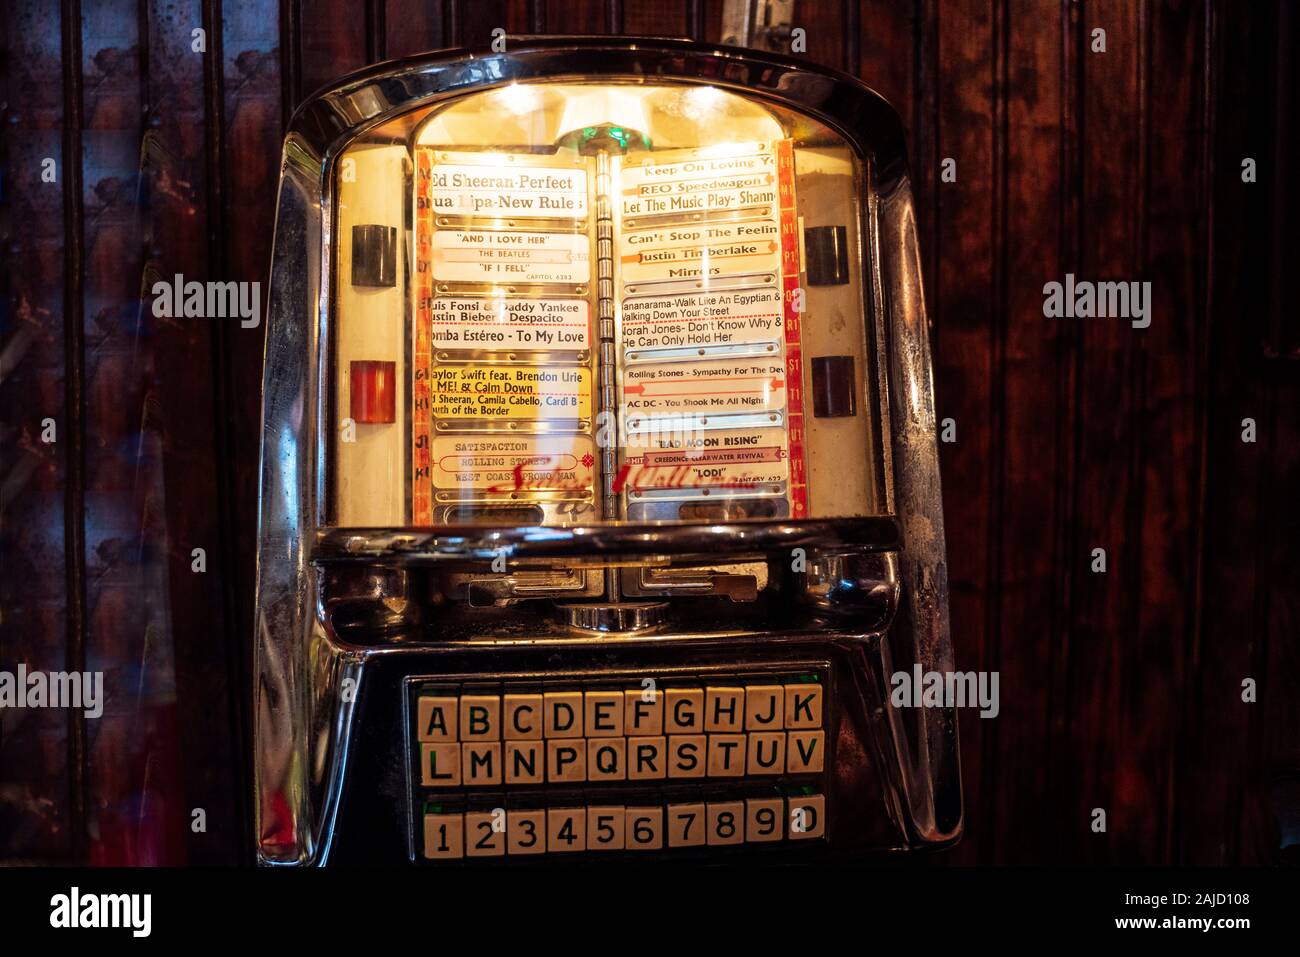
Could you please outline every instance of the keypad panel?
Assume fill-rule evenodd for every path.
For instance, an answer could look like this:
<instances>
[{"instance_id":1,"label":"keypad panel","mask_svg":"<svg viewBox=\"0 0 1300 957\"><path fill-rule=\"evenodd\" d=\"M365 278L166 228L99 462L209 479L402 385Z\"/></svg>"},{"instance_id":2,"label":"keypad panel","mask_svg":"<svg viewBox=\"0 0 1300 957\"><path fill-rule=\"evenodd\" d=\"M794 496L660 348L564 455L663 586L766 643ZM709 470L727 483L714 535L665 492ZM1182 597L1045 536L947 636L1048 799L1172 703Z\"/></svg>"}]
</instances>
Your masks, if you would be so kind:
<instances>
[{"instance_id":1,"label":"keypad panel","mask_svg":"<svg viewBox=\"0 0 1300 957\"><path fill-rule=\"evenodd\" d=\"M413 854L427 861L611 852L709 850L822 840L827 834L826 778L833 761L829 751L829 669L823 664L764 672L707 671L692 675L577 676L542 681L525 677L408 680Z\"/></svg>"}]
</instances>

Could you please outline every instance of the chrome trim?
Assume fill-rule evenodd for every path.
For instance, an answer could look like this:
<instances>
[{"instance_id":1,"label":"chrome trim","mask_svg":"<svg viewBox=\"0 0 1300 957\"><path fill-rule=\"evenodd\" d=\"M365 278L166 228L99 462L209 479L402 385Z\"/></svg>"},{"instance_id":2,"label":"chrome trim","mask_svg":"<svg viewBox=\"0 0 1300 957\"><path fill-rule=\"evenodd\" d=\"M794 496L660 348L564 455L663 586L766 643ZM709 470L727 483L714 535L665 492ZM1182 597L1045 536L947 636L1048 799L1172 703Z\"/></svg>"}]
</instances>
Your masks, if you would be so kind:
<instances>
[{"instance_id":1,"label":"chrome trim","mask_svg":"<svg viewBox=\"0 0 1300 957\"><path fill-rule=\"evenodd\" d=\"M851 519L720 523L613 523L591 526L448 526L435 529L332 529L319 532L311 558L315 562L388 562L404 564L482 564L504 555L508 561L539 560L563 560L566 565L663 557L714 562L803 548L826 554L847 550L883 551L900 547L899 525L889 516Z\"/></svg>"},{"instance_id":2,"label":"chrome trim","mask_svg":"<svg viewBox=\"0 0 1300 957\"><path fill-rule=\"evenodd\" d=\"M918 239L910 186L905 177L878 188L879 271L889 315L888 378L891 399L890 418L896 505L906 544L899 557L902 604L888 633L884 661L895 660L905 669L915 660L927 671L950 672L954 667L948 615L948 580L931 362ZM956 715L953 708L893 710L887 711L899 740L898 752L904 763L902 783L909 806L908 820L920 842L942 844L958 838L963 825Z\"/></svg>"},{"instance_id":3,"label":"chrome trim","mask_svg":"<svg viewBox=\"0 0 1300 957\"><path fill-rule=\"evenodd\" d=\"M666 602L625 601L612 604L561 604L556 606L557 620L563 626L580 633L617 636L634 634L641 635L659 628L667 622L669 609Z\"/></svg>"}]
</instances>

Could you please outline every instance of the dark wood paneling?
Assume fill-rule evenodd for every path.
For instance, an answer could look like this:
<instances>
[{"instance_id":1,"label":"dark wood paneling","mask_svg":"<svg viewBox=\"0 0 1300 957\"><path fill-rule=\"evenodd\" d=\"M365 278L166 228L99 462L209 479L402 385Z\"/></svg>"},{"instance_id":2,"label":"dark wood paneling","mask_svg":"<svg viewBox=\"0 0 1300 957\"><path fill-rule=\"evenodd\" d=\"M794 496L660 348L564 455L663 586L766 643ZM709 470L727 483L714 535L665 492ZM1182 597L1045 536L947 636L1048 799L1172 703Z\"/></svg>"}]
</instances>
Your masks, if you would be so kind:
<instances>
[{"instance_id":1,"label":"dark wood paneling","mask_svg":"<svg viewBox=\"0 0 1300 957\"><path fill-rule=\"evenodd\" d=\"M161 434L171 628L175 641L176 695L179 702L208 701L209 707L185 711L183 737L205 742L205 760L185 762L183 795L186 820L195 808L207 813L206 830L186 829L187 861L209 864L238 860L238 849L249 842L243 815L237 812L244 798L240 736L234 733L240 696L239 671L231 668L230 642L221 637L234 632L225 600L233 591L220 509L194 507L194 502L219 502L219 473L210 466L217 456L214 429L198 417L211 409L216 387L211 328L181 319L151 319L152 309L144 318L153 325L157 358L150 406ZM145 289L179 275L196 280L211 278L208 232L209 224L205 79L205 58L193 54L193 28L204 21L202 0L171 4L153 0L149 8L146 130L141 152L146 240ZM194 571L194 549L202 549L206 571ZM184 368L183 376L165 373Z\"/></svg>"},{"instance_id":2,"label":"dark wood paneling","mask_svg":"<svg viewBox=\"0 0 1300 957\"><path fill-rule=\"evenodd\" d=\"M1138 433L1135 366L1140 337L1123 321L1070 320L1079 348L1074 429L1075 468L1072 524L1077 536L1066 560L1072 579L1064 735L1053 746L1071 757L1062 772L1052 828L1061 849L1080 848L1086 860L1104 861L1112 844L1107 840L1079 841L1073 834L1088 834L1095 809L1105 810L1110 834L1124 827L1110 744L1118 740L1120 664L1132 639L1132 583L1141 572L1133 514ZM1141 193L1137 6L1114 0L1082 7L1077 54L1080 87L1081 167L1078 257L1065 267L1080 279L1136 277ZM1094 29L1106 30L1106 53L1092 52ZM1093 551L1105 549L1105 572L1094 571Z\"/></svg>"},{"instance_id":3,"label":"dark wood paneling","mask_svg":"<svg viewBox=\"0 0 1300 957\"><path fill-rule=\"evenodd\" d=\"M144 302L145 265L142 144L145 136L149 20L137 0L84 4L80 18L84 112L81 156L84 260L85 492L87 646L86 668L104 673L104 715L88 724L89 858L93 863L156 864L180 856L185 813L179 768L171 605L168 587L166 513L162 467L160 419L152 388L155 376L168 373L156 366L157 321Z\"/></svg>"},{"instance_id":4,"label":"dark wood paneling","mask_svg":"<svg viewBox=\"0 0 1300 957\"><path fill-rule=\"evenodd\" d=\"M606 0L546 0L546 25L548 34L605 34L610 32L607 19L608 12Z\"/></svg>"},{"instance_id":5,"label":"dark wood paneling","mask_svg":"<svg viewBox=\"0 0 1300 957\"><path fill-rule=\"evenodd\" d=\"M448 45L443 39L444 7L448 5L440 0L388 0L384 21L387 34L386 54L390 58L398 58L416 54Z\"/></svg>"},{"instance_id":6,"label":"dark wood paneling","mask_svg":"<svg viewBox=\"0 0 1300 957\"><path fill-rule=\"evenodd\" d=\"M985 734L988 773L978 783L967 775L968 788L983 788L981 797L971 796L974 811L983 806L986 826L972 831L983 861L1030 863L1040 860L1047 835L1045 808L1049 798L1054 662L1060 647L1062 599L1054 585L1063 573L1063 550L1054 532L1063 526L1070 485L1061 478L1069 472L1070 404L1060 398L1070 380L1073 337L1064 326L1047 326L1042 314L1042 286L1062 274L1062 201L1068 189L1062 161L1063 73L1065 61L1061 40L1069 15L1061 4L1046 12L1037 0L1014 0L1007 8L1005 165L1004 260L998 272L1006 313L1002 327L1001 366L996 396L1002 418L1002 454L999 466L1000 516L996 632L992 641L1003 692L1001 713ZM1030 548L1011 547L1016 542L1034 543Z\"/></svg>"},{"instance_id":7,"label":"dark wood paneling","mask_svg":"<svg viewBox=\"0 0 1300 957\"><path fill-rule=\"evenodd\" d=\"M958 440L941 448L958 666L1001 673L1000 717L960 715L968 834L947 863L1123 862L1256 863L1278 856L1280 813L1300 802L1300 500L1300 390L1289 266L1296 261L1294 76L1300 15L1278 0L1239 6L1226 0L811 0L795 5L809 60L856 72L895 104L907 129L934 342L938 415L955 419ZM3 855L121 861L248 859L248 710L263 326L157 320L146 307L159 276L266 282L282 131L293 108L316 87L366 63L452 44L487 45L493 33L632 33L718 37L722 0L117 0L89 5L22 0L4 5L4 289L0 357L0 667L105 666L117 690L103 722L48 711L0 724ZM1078 278L1151 281L1155 314L1149 330L1117 320L1053 320L1043 317L1043 283ZM208 832L175 834L193 807L208 811ZM40 159L59 157L59 183L40 183ZM58 421L58 444L38 441L43 417ZM193 547L206 548L208 572L189 570ZM1106 548L1107 573L1091 572L1091 549ZM1258 161L1258 182L1240 181L1245 156ZM1107 832L1091 831L1092 809L1107 810ZM206 54L190 48L195 26L207 30ZM957 161L957 182L940 181L943 159ZM1091 51L1093 28L1106 30L1106 53ZM1246 678L1258 682L1258 702L1241 701ZM1256 420L1258 441L1241 441L1245 417Z\"/></svg>"},{"instance_id":8,"label":"dark wood paneling","mask_svg":"<svg viewBox=\"0 0 1300 957\"><path fill-rule=\"evenodd\" d=\"M959 270L940 269L930 278L938 339L934 356L936 381L947 385L937 396L937 416L955 421L957 441L942 449L951 618L962 626L962 668L997 670L990 639L996 564L994 525L998 521L995 446L1001 440L993 403L997 374L1000 318L996 269L1003 183L997 177L1002 141L998 118L1003 87L999 84L997 8L979 0L965 0L942 7L938 55L945 68L937 78L939 154L956 161L957 182L935 185L938 258L940 263L961 263ZM963 744L963 775L969 783L970 816L980 816L989 766L983 753L985 722L970 710L959 717ZM977 839L964 852L978 857L983 849Z\"/></svg>"},{"instance_id":9,"label":"dark wood paneling","mask_svg":"<svg viewBox=\"0 0 1300 957\"><path fill-rule=\"evenodd\" d=\"M795 5L795 25L806 30L806 56L815 62L841 70L845 69L845 44L847 29L844 5L839 3L803 2Z\"/></svg>"},{"instance_id":10,"label":"dark wood paneling","mask_svg":"<svg viewBox=\"0 0 1300 957\"><path fill-rule=\"evenodd\" d=\"M59 439L68 439L65 338L64 110L61 22L44 0L20 0L0 8L0 32L11 39L3 62L4 178L5 197L0 216L5 262L22 267L0 269L3 299L0 309L0 668L13 673L21 661L33 669L58 670L64 668L71 630L80 626L68 602L66 512L68 442L43 443L43 420L54 419ZM0 832L7 835L3 854L35 860L65 857L76 850L72 813L75 778L68 769L69 715L48 709L0 713ZM57 162L58 182L44 182L42 175L47 158Z\"/></svg>"},{"instance_id":11,"label":"dark wood paneling","mask_svg":"<svg viewBox=\"0 0 1300 957\"><path fill-rule=\"evenodd\" d=\"M1133 628L1126 642L1121 688L1121 730L1129 728L1134 747L1116 752L1119 809L1125 815L1121 854L1127 862L1172 858L1172 834L1176 818L1175 779L1181 728L1165 716L1178 715L1185 696L1191 661L1188 650L1195 611L1200 446L1204 438L1198 398L1205 378L1204 348L1208 262L1206 222L1212 173L1205 148L1208 117L1204 86L1207 27L1205 4L1189 2L1144 10L1141 131L1144 147L1139 166L1146 185L1140 227L1139 276L1152 282L1153 304L1165 319L1139 334L1136 480L1139 484L1130 533L1138 534ZM1150 818L1151 808L1159 809L1156 828ZM1160 109L1160 122L1153 121L1152 109Z\"/></svg>"},{"instance_id":12,"label":"dark wood paneling","mask_svg":"<svg viewBox=\"0 0 1300 957\"><path fill-rule=\"evenodd\" d=\"M82 78L82 61L80 2L65 3L60 24L64 106L62 151L58 164L63 185L63 248L64 418L61 425L65 458L64 534L67 623L65 665L70 672L84 671L87 664L85 381L84 279L85 243L83 177L84 84ZM88 744L84 711L69 710L66 756L69 787L68 842L73 858L84 859L87 848L88 778Z\"/></svg>"}]
</instances>

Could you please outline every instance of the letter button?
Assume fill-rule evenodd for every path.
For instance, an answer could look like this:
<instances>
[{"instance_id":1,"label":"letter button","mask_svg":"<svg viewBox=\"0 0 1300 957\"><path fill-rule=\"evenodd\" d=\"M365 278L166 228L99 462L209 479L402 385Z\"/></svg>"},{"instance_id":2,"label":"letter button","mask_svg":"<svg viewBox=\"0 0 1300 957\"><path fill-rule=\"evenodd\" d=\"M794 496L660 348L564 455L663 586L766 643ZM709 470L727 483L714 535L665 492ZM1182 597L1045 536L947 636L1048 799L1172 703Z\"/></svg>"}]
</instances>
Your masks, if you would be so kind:
<instances>
[{"instance_id":1,"label":"letter button","mask_svg":"<svg viewBox=\"0 0 1300 957\"><path fill-rule=\"evenodd\" d=\"M543 736L543 696L539 694L528 694L508 694L504 695L503 736L506 740L541 740Z\"/></svg>"},{"instance_id":2,"label":"letter button","mask_svg":"<svg viewBox=\"0 0 1300 957\"><path fill-rule=\"evenodd\" d=\"M666 739L662 736L627 738L627 779L634 780L663 779L666 775Z\"/></svg>"},{"instance_id":3,"label":"letter button","mask_svg":"<svg viewBox=\"0 0 1300 957\"><path fill-rule=\"evenodd\" d=\"M466 742L462 744L461 768L463 781L466 786L478 786L500 784L502 780L502 751L500 741L485 742Z\"/></svg>"},{"instance_id":4,"label":"letter button","mask_svg":"<svg viewBox=\"0 0 1300 957\"><path fill-rule=\"evenodd\" d=\"M706 764L708 741L708 735L675 735L668 738L668 778L700 778L706 776Z\"/></svg>"},{"instance_id":5,"label":"letter button","mask_svg":"<svg viewBox=\"0 0 1300 957\"><path fill-rule=\"evenodd\" d=\"M551 783L574 783L586 781L586 749L584 740L557 739L547 741L547 781Z\"/></svg>"},{"instance_id":6,"label":"letter button","mask_svg":"<svg viewBox=\"0 0 1300 957\"><path fill-rule=\"evenodd\" d=\"M739 732L743 730L745 689L738 687L707 687L705 698L705 719L704 730L708 732Z\"/></svg>"},{"instance_id":7,"label":"letter button","mask_svg":"<svg viewBox=\"0 0 1300 957\"><path fill-rule=\"evenodd\" d=\"M745 731L771 731L783 729L784 705L784 688L779 685L752 685L745 688Z\"/></svg>"},{"instance_id":8,"label":"letter button","mask_svg":"<svg viewBox=\"0 0 1300 957\"><path fill-rule=\"evenodd\" d=\"M664 702L663 693L657 689L650 691L639 690L624 691L625 705L624 732L630 736L654 736L663 734L663 724Z\"/></svg>"},{"instance_id":9,"label":"letter button","mask_svg":"<svg viewBox=\"0 0 1300 957\"><path fill-rule=\"evenodd\" d=\"M709 777L741 777L745 774L746 746L746 734L715 734L708 736L708 749L707 760Z\"/></svg>"},{"instance_id":10,"label":"letter button","mask_svg":"<svg viewBox=\"0 0 1300 957\"><path fill-rule=\"evenodd\" d=\"M455 742L421 743L421 784L427 787L452 787L461 785L461 745Z\"/></svg>"},{"instance_id":11,"label":"letter button","mask_svg":"<svg viewBox=\"0 0 1300 957\"><path fill-rule=\"evenodd\" d=\"M583 734L583 695L578 690L569 692L545 692L544 697L544 733L546 738L581 738Z\"/></svg>"},{"instance_id":12,"label":"letter button","mask_svg":"<svg viewBox=\"0 0 1300 957\"><path fill-rule=\"evenodd\" d=\"M588 781L624 780L626 776L627 739L621 738L613 739L598 738L587 740L587 757Z\"/></svg>"},{"instance_id":13,"label":"letter button","mask_svg":"<svg viewBox=\"0 0 1300 957\"><path fill-rule=\"evenodd\" d=\"M619 691L598 691L586 691L584 695L585 709L585 735L590 738L622 737L624 722L624 695Z\"/></svg>"},{"instance_id":14,"label":"letter button","mask_svg":"<svg viewBox=\"0 0 1300 957\"><path fill-rule=\"evenodd\" d=\"M665 727L668 733L673 734L697 733L703 730L703 719L702 715L704 699L703 689L678 689L668 689L664 692L665 706Z\"/></svg>"},{"instance_id":15,"label":"letter button","mask_svg":"<svg viewBox=\"0 0 1300 957\"><path fill-rule=\"evenodd\" d=\"M824 771L825 731L791 731L788 736L787 757L787 770L789 774L818 773Z\"/></svg>"},{"instance_id":16,"label":"letter button","mask_svg":"<svg viewBox=\"0 0 1300 957\"><path fill-rule=\"evenodd\" d=\"M460 728L462 740L500 740L500 697L496 695L463 695L460 701Z\"/></svg>"},{"instance_id":17,"label":"letter button","mask_svg":"<svg viewBox=\"0 0 1300 957\"><path fill-rule=\"evenodd\" d=\"M506 741L504 752L504 776L506 784L540 784L544 782L545 772L545 755L544 746L541 741Z\"/></svg>"},{"instance_id":18,"label":"letter button","mask_svg":"<svg viewBox=\"0 0 1300 957\"><path fill-rule=\"evenodd\" d=\"M748 735L747 771L752 775L774 775L783 773L786 768L786 732L753 732Z\"/></svg>"},{"instance_id":19,"label":"letter button","mask_svg":"<svg viewBox=\"0 0 1300 957\"><path fill-rule=\"evenodd\" d=\"M816 729L822 727L822 709L823 689L819 684L809 683L805 684L789 684L785 686L785 725L787 729Z\"/></svg>"},{"instance_id":20,"label":"letter button","mask_svg":"<svg viewBox=\"0 0 1300 957\"><path fill-rule=\"evenodd\" d=\"M417 739L422 742L429 741L454 741L458 739L457 730L458 701L456 697L423 696L417 699Z\"/></svg>"}]
</instances>

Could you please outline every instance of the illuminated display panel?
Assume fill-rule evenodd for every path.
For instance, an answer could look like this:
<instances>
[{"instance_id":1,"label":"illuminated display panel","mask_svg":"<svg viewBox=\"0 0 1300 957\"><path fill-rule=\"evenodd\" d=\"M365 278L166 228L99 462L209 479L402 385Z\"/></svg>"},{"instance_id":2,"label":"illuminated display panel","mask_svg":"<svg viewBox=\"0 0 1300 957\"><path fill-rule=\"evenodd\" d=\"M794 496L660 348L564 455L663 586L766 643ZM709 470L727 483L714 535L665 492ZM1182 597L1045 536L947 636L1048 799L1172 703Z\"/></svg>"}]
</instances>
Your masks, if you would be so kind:
<instances>
[{"instance_id":1,"label":"illuminated display panel","mask_svg":"<svg viewBox=\"0 0 1300 957\"><path fill-rule=\"evenodd\" d=\"M346 526L506 525L845 517L885 512L864 284L862 163L837 134L807 118L714 87L607 83L514 85L468 96L385 127L347 149L338 165L334 405L337 411L331 478L334 524Z\"/></svg>"}]
</instances>

